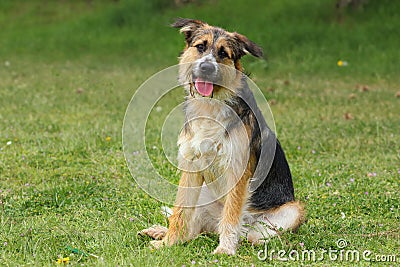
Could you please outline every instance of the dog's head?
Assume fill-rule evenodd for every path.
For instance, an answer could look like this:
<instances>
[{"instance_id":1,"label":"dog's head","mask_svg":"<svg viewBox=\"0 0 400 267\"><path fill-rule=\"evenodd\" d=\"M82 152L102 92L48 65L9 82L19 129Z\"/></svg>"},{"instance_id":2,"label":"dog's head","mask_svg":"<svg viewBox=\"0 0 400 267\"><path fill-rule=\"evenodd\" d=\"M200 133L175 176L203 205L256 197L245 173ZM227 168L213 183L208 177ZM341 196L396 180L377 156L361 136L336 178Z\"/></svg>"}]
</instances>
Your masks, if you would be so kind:
<instances>
[{"instance_id":1,"label":"dog's head","mask_svg":"<svg viewBox=\"0 0 400 267\"><path fill-rule=\"evenodd\" d=\"M241 57L247 54L250 54L256 57L262 57L262 49L243 35L233 32L233 33L217 27L211 26L204 22L197 20L180 18L173 23L171 27L180 28L180 32L184 33L186 42L186 46L180 58L180 73L179 78L181 83L186 85L188 91L192 97L196 97L200 96L217 98L222 100L232 95L236 89L240 86L242 68L240 62Z\"/></svg>"}]
</instances>

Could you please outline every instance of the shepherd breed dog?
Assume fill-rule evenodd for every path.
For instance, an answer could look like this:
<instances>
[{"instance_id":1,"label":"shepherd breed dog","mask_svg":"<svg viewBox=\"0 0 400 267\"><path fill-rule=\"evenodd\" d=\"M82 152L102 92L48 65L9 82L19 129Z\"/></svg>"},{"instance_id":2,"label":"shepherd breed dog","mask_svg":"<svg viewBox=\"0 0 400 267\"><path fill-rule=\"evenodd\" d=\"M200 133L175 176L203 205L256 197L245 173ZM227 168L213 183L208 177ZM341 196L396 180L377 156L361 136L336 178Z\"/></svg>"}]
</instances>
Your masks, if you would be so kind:
<instances>
[{"instance_id":1,"label":"shepherd breed dog","mask_svg":"<svg viewBox=\"0 0 400 267\"><path fill-rule=\"evenodd\" d=\"M245 239L254 244L261 243L285 230L296 230L303 221L304 215L303 205L295 199L291 173L282 148L273 131L269 128L256 103L255 98L249 87L240 62L241 58L248 54L262 58L262 49L243 35L212 26L199 20L179 18L172 25L185 35L186 46L180 56L179 81L185 87L186 96L184 106L185 122L178 140L178 164L182 174L173 210L169 217L169 228L156 225L139 232L155 239L151 244L156 248L172 245L190 240L202 233L217 233L219 237L219 244L213 253L233 255L236 251L240 240Z\"/></svg>"}]
</instances>

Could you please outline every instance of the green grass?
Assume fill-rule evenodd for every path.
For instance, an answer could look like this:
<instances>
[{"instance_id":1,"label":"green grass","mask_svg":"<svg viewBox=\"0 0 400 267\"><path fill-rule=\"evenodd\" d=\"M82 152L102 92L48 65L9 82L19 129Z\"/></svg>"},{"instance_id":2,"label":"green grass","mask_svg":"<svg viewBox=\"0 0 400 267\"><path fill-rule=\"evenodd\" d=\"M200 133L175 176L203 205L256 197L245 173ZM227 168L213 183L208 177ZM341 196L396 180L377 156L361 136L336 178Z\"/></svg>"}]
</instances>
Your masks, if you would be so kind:
<instances>
[{"instance_id":1,"label":"green grass","mask_svg":"<svg viewBox=\"0 0 400 267\"><path fill-rule=\"evenodd\" d=\"M295 234L287 233L271 241L268 249L335 249L338 238L344 238L348 243L348 249L371 250L374 254L397 254L399 262L400 120L400 98L395 96L400 89L398 71L398 31L400 24L398 1L370 1L360 10L345 10L340 21L334 7L334 1L256 1L250 4L237 1L213 1L209 4L194 3L178 8L164 1L6 1L0 3L0 149L0 264L6 266L36 265L53 267L59 257L69 257L71 265L193 266L209 266L322 265L353 266L350 262L331 261L327 258L322 262L281 262L277 259L263 262L256 258L261 247L254 247L244 241L235 257L211 255L218 242L217 235L203 235L189 243L156 251L149 250L149 239L137 237L136 232L153 224L167 224L166 219L158 212L162 204L139 189L126 166L122 149L121 133L125 110L136 88L155 72L176 63L176 57L183 45L183 37L167 26L174 17L195 17L246 35L264 48L269 59L265 62L250 58L244 60L245 66L272 105L278 136L285 150L293 173L297 198L306 204L308 221ZM156 146L151 158L172 181L176 181L176 172L164 163L155 126L149 124L148 134ZM68 245L99 257L71 254ZM347 68L336 66L338 59L349 61ZM360 262L360 266L370 266L369 262ZM164 101L167 106L174 102Z\"/></svg>"}]
</instances>

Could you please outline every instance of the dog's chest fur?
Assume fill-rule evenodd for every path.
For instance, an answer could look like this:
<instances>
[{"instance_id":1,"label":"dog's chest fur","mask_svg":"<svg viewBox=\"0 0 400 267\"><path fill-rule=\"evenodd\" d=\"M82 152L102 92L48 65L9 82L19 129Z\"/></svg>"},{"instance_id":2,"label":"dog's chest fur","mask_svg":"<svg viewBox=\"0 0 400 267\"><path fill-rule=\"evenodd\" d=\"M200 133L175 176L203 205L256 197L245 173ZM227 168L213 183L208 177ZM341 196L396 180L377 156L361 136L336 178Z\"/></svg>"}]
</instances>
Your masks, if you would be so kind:
<instances>
[{"instance_id":1,"label":"dog's chest fur","mask_svg":"<svg viewBox=\"0 0 400 267\"><path fill-rule=\"evenodd\" d=\"M207 184L214 193L219 195L226 191L226 187L232 183L229 179L234 180L240 177L233 177L232 166L239 169L235 174L240 175L240 169L244 169L245 155L248 150L248 139L246 131L241 127L230 127L240 120L236 113L227 105L223 102L217 100L206 98L188 100L185 107L186 122L185 129L178 140L179 152L178 160L181 166L186 166L192 171L199 171Z\"/></svg>"}]
</instances>

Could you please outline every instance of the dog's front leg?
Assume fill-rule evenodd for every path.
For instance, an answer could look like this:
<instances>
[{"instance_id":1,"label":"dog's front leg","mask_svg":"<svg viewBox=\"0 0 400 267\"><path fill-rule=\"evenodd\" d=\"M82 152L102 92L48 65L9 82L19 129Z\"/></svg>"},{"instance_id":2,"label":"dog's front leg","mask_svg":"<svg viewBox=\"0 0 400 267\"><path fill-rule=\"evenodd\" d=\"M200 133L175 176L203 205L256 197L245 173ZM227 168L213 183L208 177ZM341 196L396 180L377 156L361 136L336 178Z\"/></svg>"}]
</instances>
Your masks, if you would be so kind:
<instances>
[{"instance_id":1,"label":"dog's front leg","mask_svg":"<svg viewBox=\"0 0 400 267\"><path fill-rule=\"evenodd\" d=\"M179 242L183 242L195 237L198 233L193 232L194 227L193 226L193 217L195 209L199 196L203 182L203 178L200 174L196 173L183 172L182 177L181 177L175 203L172 214L169 219L169 227L165 237L160 241L153 241L152 245L157 248L163 245L170 246Z\"/></svg>"},{"instance_id":2,"label":"dog's front leg","mask_svg":"<svg viewBox=\"0 0 400 267\"><path fill-rule=\"evenodd\" d=\"M226 196L222 217L218 229L220 237L219 238L219 246L215 249L214 254L226 254L231 255L235 254L237 247L239 239L241 227L242 212L246 201L247 195L248 180L244 175Z\"/></svg>"}]
</instances>

